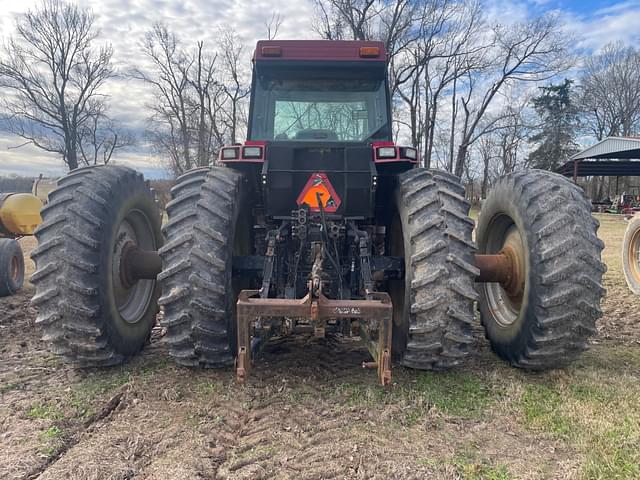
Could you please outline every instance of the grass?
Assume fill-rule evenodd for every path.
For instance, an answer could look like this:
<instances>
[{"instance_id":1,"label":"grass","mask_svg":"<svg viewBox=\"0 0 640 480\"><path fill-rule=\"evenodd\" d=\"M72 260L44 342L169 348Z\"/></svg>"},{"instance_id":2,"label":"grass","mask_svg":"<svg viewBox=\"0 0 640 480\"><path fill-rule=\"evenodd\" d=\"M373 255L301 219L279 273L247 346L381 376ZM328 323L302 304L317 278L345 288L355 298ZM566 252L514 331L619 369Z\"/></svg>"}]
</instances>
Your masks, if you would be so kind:
<instances>
[{"instance_id":1,"label":"grass","mask_svg":"<svg viewBox=\"0 0 640 480\"><path fill-rule=\"evenodd\" d=\"M43 431L39 435L39 439L42 444L39 448L40 452L47 456L51 456L59 449L63 442L64 432L58 427L54 425Z\"/></svg>"},{"instance_id":2,"label":"grass","mask_svg":"<svg viewBox=\"0 0 640 480\"><path fill-rule=\"evenodd\" d=\"M33 419L58 420L64 418L64 414L56 405L48 403L36 403L30 407L26 414L28 418Z\"/></svg>"},{"instance_id":3,"label":"grass","mask_svg":"<svg viewBox=\"0 0 640 480\"><path fill-rule=\"evenodd\" d=\"M460 477L465 480L511 480L515 479L504 466L494 466L484 463L471 462L468 460L463 458L461 459L454 459L453 464Z\"/></svg>"},{"instance_id":4,"label":"grass","mask_svg":"<svg viewBox=\"0 0 640 480\"><path fill-rule=\"evenodd\" d=\"M526 384L521 399L520 408L524 425L531 430L562 441L582 454L584 458L580 474L583 479L640 479L640 387L636 373L640 370L640 364L636 363L629 371L592 367L574 369L571 376L542 384L532 383ZM623 352L626 347L619 347Z\"/></svg>"},{"instance_id":5,"label":"grass","mask_svg":"<svg viewBox=\"0 0 640 480\"><path fill-rule=\"evenodd\" d=\"M396 405L400 403L404 404L402 423L411 425L417 423L433 408L447 415L465 418L480 418L490 405L502 395L489 381L467 372L434 373L430 372L406 372L398 376L397 385L390 389L382 389L378 385L349 383L340 385L336 391L337 395L343 398L347 406L378 407L385 404Z\"/></svg>"},{"instance_id":6,"label":"grass","mask_svg":"<svg viewBox=\"0 0 640 480\"><path fill-rule=\"evenodd\" d=\"M126 367L117 367L111 370L92 372L75 385L69 402L75 411L75 415L81 418L90 418L95 412L95 403L97 399L110 392L130 382L131 380L131 374Z\"/></svg>"}]
</instances>

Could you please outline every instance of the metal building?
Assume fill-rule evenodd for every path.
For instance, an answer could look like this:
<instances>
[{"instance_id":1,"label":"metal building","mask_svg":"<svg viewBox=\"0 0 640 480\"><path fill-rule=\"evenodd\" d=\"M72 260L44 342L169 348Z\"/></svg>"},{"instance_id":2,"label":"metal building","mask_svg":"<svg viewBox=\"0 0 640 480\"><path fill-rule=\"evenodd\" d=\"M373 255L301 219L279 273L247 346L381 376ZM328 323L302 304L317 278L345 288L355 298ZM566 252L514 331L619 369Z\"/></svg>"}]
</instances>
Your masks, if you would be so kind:
<instances>
[{"instance_id":1,"label":"metal building","mask_svg":"<svg viewBox=\"0 0 640 480\"><path fill-rule=\"evenodd\" d=\"M570 160L556 170L560 174L572 178L575 183L578 177L597 176L640 176L640 138L628 137L609 137L572 156Z\"/></svg>"}]
</instances>

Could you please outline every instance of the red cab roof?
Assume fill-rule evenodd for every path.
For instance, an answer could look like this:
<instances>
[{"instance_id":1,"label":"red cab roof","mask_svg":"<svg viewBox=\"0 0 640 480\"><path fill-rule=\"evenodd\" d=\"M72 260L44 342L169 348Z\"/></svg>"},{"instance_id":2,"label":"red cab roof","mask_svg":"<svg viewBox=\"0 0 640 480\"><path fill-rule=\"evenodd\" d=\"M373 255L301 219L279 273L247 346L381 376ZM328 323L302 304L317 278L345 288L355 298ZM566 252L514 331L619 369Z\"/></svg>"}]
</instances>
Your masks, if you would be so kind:
<instances>
[{"instance_id":1,"label":"red cab roof","mask_svg":"<svg viewBox=\"0 0 640 480\"><path fill-rule=\"evenodd\" d=\"M387 62L387 57L383 42L373 41L340 41L318 40L264 40L258 41L254 55L254 60L259 61L350 61Z\"/></svg>"}]
</instances>

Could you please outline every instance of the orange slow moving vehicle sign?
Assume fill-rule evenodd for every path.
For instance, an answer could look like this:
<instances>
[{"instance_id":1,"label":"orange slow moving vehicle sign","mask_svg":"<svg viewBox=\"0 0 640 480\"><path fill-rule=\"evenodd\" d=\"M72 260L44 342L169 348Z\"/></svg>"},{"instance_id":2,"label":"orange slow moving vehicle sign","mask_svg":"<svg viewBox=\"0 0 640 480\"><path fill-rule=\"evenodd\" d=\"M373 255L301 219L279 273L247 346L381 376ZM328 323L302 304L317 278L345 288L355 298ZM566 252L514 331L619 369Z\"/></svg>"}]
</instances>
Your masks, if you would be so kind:
<instances>
[{"instance_id":1,"label":"orange slow moving vehicle sign","mask_svg":"<svg viewBox=\"0 0 640 480\"><path fill-rule=\"evenodd\" d=\"M305 204L309 206L311 211L319 211L318 195L320 197L320 201L324 210L329 213L335 213L341 204L341 200L325 173L317 172L312 174L298 197L297 202L298 206Z\"/></svg>"}]
</instances>

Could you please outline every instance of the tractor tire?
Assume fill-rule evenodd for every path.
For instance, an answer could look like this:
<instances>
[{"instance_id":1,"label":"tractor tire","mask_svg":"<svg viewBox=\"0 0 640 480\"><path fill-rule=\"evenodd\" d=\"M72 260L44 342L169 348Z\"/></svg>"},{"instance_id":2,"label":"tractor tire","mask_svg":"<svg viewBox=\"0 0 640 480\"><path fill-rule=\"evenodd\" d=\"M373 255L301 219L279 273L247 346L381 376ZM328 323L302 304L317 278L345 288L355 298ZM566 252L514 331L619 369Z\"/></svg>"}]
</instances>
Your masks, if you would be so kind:
<instances>
[{"instance_id":1,"label":"tractor tire","mask_svg":"<svg viewBox=\"0 0 640 480\"><path fill-rule=\"evenodd\" d=\"M25 270L24 258L22 250L19 243L13 239L0 238L0 297L4 297L13 295L19 291L22 287L24 282Z\"/></svg>"},{"instance_id":2,"label":"tractor tire","mask_svg":"<svg viewBox=\"0 0 640 480\"><path fill-rule=\"evenodd\" d=\"M588 339L596 333L596 321L601 315L600 302L605 292L602 286L602 276L606 269L600 258L604 244L597 236L598 222L592 217L590 203L580 188L558 174L537 170L525 170L507 175L496 182L484 204L479 217L476 236L479 254L495 254L507 247L517 253L518 274L515 275L517 287L506 290L498 283L479 283L481 319L493 351L516 367L539 370L565 367L587 348Z\"/></svg>"},{"instance_id":3,"label":"tractor tire","mask_svg":"<svg viewBox=\"0 0 640 480\"><path fill-rule=\"evenodd\" d=\"M640 294L640 214L637 214L630 219L624 236L622 252L624 274L628 286L631 291L636 294Z\"/></svg>"},{"instance_id":4,"label":"tractor tire","mask_svg":"<svg viewBox=\"0 0 640 480\"><path fill-rule=\"evenodd\" d=\"M30 281L37 287L32 303L38 310L36 322L44 331L43 340L50 344L54 352L83 367L109 366L120 363L140 350L148 339L158 311L157 301L160 291L158 282L154 280L141 280L134 283L125 283L121 270L124 249L134 245L144 250L156 250L162 246L161 216L153 195L140 173L126 167L114 166L97 166L77 169L59 181L57 189L50 193L49 202L42 211L43 222L34 233L39 245L31 254L36 263L36 270Z\"/></svg>"},{"instance_id":5,"label":"tractor tire","mask_svg":"<svg viewBox=\"0 0 640 480\"><path fill-rule=\"evenodd\" d=\"M395 360L407 367L426 370L446 370L460 365L470 352L473 343L474 303L478 296L473 284L478 271L474 264L475 247L472 241L473 221L468 217L469 205L464 196L464 190L459 178L447 172L417 168L400 175L395 200L397 214L391 223L390 255L405 257L405 279L390 282L389 289L394 307L393 343L392 350Z\"/></svg>"},{"instance_id":6,"label":"tractor tire","mask_svg":"<svg viewBox=\"0 0 640 480\"><path fill-rule=\"evenodd\" d=\"M164 313L161 323L166 329L166 339L170 354L179 365L197 367L223 367L233 364L236 347L235 308L235 298L232 280L232 260L241 208L244 203L241 187L241 174L226 167L207 167L189 171L180 177L171 192L173 198L167 205L168 221L164 227L167 243L161 250L164 268L159 277L162 284L162 296L160 300ZM249 225L251 220L242 216L241 221Z\"/></svg>"}]
</instances>

